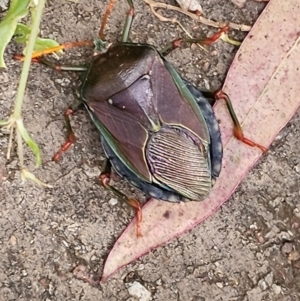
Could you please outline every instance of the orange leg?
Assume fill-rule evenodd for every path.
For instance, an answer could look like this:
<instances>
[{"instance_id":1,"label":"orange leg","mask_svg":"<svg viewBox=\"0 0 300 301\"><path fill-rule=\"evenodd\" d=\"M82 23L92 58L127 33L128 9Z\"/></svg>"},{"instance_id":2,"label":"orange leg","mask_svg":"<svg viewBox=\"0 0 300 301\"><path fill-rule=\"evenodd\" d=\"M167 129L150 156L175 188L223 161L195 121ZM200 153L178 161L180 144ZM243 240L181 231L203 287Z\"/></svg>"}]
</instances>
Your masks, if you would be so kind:
<instances>
[{"instance_id":1,"label":"orange leg","mask_svg":"<svg viewBox=\"0 0 300 301\"><path fill-rule=\"evenodd\" d=\"M107 7L104 15L102 21L101 26L99 32L99 36L101 40L105 40L104 31L105 26L107 22L107 20L117 0L110 0L110 1Z\"/></svg>"},{"instance_id":2,"label":"orange leg","mask_svg":"<svg viewBox=\"0 0 300 301\"><path fill-rule=\"evenodd\" d=\"M52 160L56 162L61 158L62 154L68 150L76 141L76 137L72 129L70 122L70 118L69 116L74 114L75 112L75 111L69 108L68 108L64 114L68 134L67 139L63 145L61 147L55 154L52 159Z\"/></svg>"},{"instance_id":3,"label":"orange leg","mask_svg":"<svg viewBox=\"0 0 300 301\"><path fill-rule=\"evenodd\" d=\"M221 35L226 32L228 31L229 26L227 25L223 27L216 33L211 37L205 38L207 39L202 40L202 42L200 42L200 44L205 45L210 45L220 39Z\"/></svg>"},{"instance_id":4,"label":"orange leg","mask_svg":"<svg viewBox=\"0 0 300 301\"><path fill-rule=\"evenodd\" d=\"M102 171L99 178L102 185L107 189L113 192L120 200L124 201L130 206L136 210L136 234L139 238L140 237L142 236L141 229L142 215L142 211L140 203L135 199L130 199L124 194L109 184L110 181L111 167L109 160L106 160L106 161L103 165Z\"/></svg>"},{"instance_id":5,"label":"orange leg","mask_svg":"<svg viewBox=\"0 0 300 301\"><path fill-rule=\"evenodd\" d=\"M34 59L40 57L44 55L50 54L56 52L60 50L64 50L76 47L93 46L94 44L95 43L91 40L84 40L86 41L81 41L71 42L65 43L57 46L51 47L50 48L35 52L32 55L32 59ZM15 59L22 61L24 61L24 56L17 55L16 54Z\"/></svg>"},{"instance_id":6,"label":"orange leg","mask_svg":"<svg viewBox=\"0 0 300 301\"><path fill-rule=\"evenodd\" d=\"M203 45L210 45L218 40L225 31L226 33L229 27L228 25L227 25L223 27L216 33L211 37L198 39L192 39L180 38L173 41L162 50L161 53L165 56L175 49L181 47L182 43L197 43Z\"/></svg>"},{"instance_id":7,"label":"orange leg","mask_svg":"<svg viewBox=\"0 0 300 301\"><path fill-rule=\"evenodd\" d=\"M221 90L220 90L216 92L215 96L217 100L221 99L225 100L228 110L233 121L234 127L233 133L236 138L246 144L252 147L257 147L262 150L263 153L267 152L267 148L263 146L252 141L245 137L240 124L236 115L233 108L232 104L228 95Z\"/></svg>"}]
</instances>

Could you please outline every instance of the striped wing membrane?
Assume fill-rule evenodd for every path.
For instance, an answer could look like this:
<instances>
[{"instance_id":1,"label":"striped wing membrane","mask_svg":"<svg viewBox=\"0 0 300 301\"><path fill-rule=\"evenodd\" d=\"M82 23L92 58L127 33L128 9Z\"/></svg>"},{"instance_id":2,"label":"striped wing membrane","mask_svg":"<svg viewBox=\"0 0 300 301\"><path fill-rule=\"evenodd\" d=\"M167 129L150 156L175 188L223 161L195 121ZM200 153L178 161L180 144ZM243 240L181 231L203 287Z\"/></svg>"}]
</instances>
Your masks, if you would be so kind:
<instances>
[{"instance_id":1,"label":"striped wing membrane","mask_svg":"<svg viewBox=\"0 0 300 301\"><path fill-rule=\"evenodd\" d=\"M202 198L208 194L211 188L211 176L205 151L204 145L198 139L198 142L193 140L185 131L170 127L164 127L158 132L153 134L149 140L147 145L146 154L147 160L153 176L158 182L167 186L188 198L196 200Z\"/></svg>"}]
</instances>

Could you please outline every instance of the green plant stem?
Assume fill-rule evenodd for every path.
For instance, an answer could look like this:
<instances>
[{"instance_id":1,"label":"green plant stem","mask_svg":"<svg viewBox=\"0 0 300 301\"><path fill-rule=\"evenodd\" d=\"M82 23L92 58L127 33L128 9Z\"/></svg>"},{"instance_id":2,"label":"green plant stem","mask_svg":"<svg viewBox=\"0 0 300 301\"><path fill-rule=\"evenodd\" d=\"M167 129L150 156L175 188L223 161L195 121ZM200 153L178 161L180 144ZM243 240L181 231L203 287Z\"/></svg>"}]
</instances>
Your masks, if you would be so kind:
<instances>
[{"instance_id":1,"label":"green plant stem","mask_svg":"<svg viewBox=\"0 0 300 301\"><path fill-rule=\"evenodd\" d=\"M17 119L21 118L21 112L23 103L23 99L26 87L29 72L31 61L31 57L34 49L35 41L38 35L39 31L39 26L41 21L42 15L46 0L39 0L38 3L34 20L33 21L32 28L28 44L26 49L25 58L23 66L19 84L14 108L14 112L13 114L15 119Z\"/></svg>"}]
</instances>

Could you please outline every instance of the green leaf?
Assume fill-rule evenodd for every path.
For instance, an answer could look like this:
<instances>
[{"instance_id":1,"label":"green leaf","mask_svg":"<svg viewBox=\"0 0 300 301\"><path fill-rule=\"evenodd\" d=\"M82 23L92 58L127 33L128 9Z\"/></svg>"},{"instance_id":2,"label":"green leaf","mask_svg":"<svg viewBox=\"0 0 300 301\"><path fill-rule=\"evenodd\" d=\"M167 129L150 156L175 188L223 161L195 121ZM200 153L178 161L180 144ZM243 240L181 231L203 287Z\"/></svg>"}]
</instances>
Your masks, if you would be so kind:
<instances>
[{"instance_id":1,"label":"green leaf","mask_svg":"<svg viewBox=\"0 0 300 301\"><path fill-rule=\"evenodd\" d=\"M6 15L0 24L0 38L1 36L0 43L0 67L6 67L3 56L4 55L4 51L7 45L10 41L16 29L19 20L27 15L29 11L28 8L30 1L31 0L12 0L11 3L10 7Z\"/></svg>"},{"instance_id":2,"label":"green leaf","mask_svg":"<svg viewBox=\"0 0 300 301\"><path fill-rule=\"evenodd\" d=\"M21 173L21 178L24 183L26 179L29 179L33 181L40 186L43 186L49 188L53 188L53 186L48 184L41 181L37 178L36 179L35 175L24 168L22 168Z\"/></svg>"},{"instance_id":3,"label":"green leaf","mask_svg":"<svg viewBox=\"0 0 300 301\"><path fill-rule=\"evenodd\" d=\"M28 39L28 35L29 35L31 31L30 27L29 27L26 25L18 23L15 31L15 35L14 39L17 43L26 44L26 43ZM37 37L34 48L34 51L41 51L50 48L54 47L59 46L59 43L54 40L50 39L45 39Z\"/></svg>"},{"instance_id":4,"label":"green leaf","mask_svg":"<svg viewBox=\"0 0 300 301\"><path fill-rule=\"evenodd\" d=\"M240 46L241 44L241 42L230 38L226 33L222 33L221 37L220 37L223 41L235 46Z\"/></svg>"},{"instance_id":5,"label":"green leaf","mask_svg":"<svg viewBox=\"0 0 300 301\"><path fill-rule=\"evenodd\" d=\"M10 120L0 120L0 126L6 126L10 124Z\"/></svg>"},{"instance_id":6,"label":"green leaf","mask_svg":"<svg viewBox=\"0 0 300 301\"><path fill-rule=\"evenodd\" d=\"M20 119L16 121L17 125L17 129L20 133L23 139L34 154L36 158L36 166L38 167L40 166L42 162L40 150L37 143L31 138L23 124L23 123L22 119Z\"/></svg>"}]
</instances>

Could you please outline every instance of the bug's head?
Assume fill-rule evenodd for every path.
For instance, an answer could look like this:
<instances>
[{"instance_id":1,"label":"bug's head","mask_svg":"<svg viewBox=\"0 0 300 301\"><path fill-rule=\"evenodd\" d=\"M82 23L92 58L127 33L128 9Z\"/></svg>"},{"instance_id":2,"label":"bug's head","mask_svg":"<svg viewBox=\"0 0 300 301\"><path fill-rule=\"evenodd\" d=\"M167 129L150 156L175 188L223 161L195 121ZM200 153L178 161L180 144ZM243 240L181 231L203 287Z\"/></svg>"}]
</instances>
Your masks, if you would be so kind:
<instances>
[{"instance_id":1,"label":"bug's head","mask_svg":"<svg viewBox=\"0 0 300 301\"><path fill-rule=\"evenodd\" d=\"M95 50L94 48L95 55L102 53L105 53L111 44L107 41L103 40L99 38L98 38L94 39Z\"/></svg>"}]
</instances>

